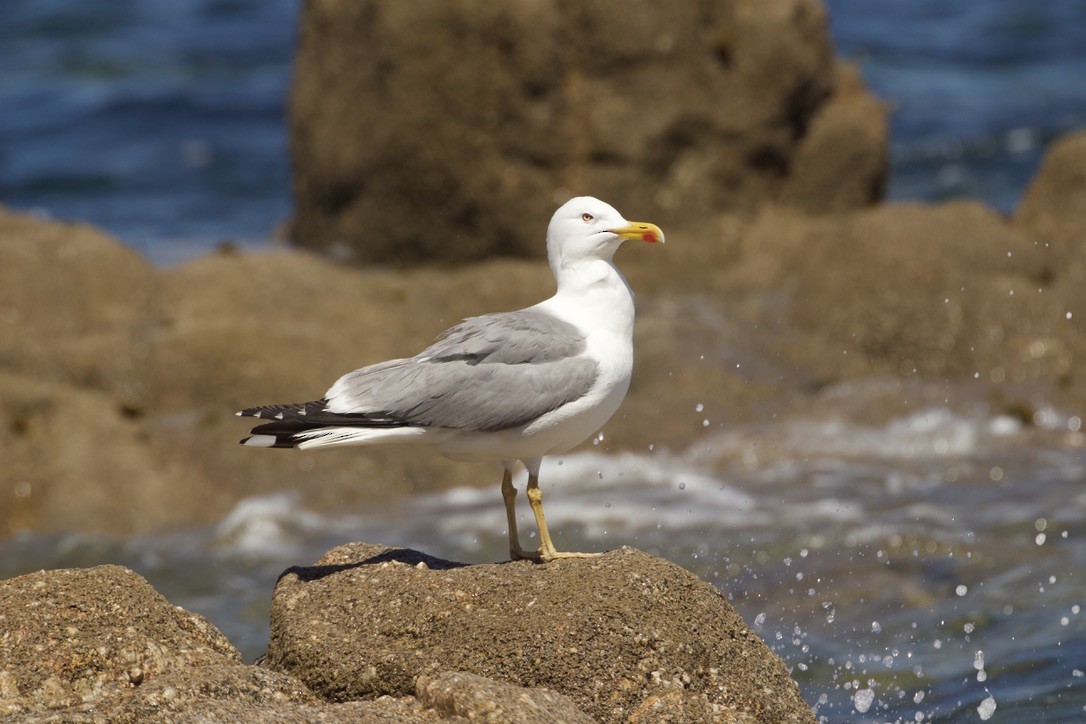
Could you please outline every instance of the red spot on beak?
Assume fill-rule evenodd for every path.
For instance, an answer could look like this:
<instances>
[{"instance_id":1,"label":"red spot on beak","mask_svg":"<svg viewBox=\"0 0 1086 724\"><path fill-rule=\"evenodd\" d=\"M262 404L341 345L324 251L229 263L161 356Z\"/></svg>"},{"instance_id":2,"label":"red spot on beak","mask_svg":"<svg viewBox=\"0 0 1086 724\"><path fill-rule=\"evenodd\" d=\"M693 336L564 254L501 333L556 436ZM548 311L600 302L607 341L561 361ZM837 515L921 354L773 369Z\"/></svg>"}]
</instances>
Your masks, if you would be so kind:
<instances>
[{"instance_id":1,"label":"red spot on beak","mask_svg":"<svg viewBox=\"0 0 1086 724\"><path fill-rule=\"evenodd\" d=\"M654 232L649 230L643 232L641 236L642 240L648 243L654 243L658 241L658 238Z\"/></svg>"}]
</instances>

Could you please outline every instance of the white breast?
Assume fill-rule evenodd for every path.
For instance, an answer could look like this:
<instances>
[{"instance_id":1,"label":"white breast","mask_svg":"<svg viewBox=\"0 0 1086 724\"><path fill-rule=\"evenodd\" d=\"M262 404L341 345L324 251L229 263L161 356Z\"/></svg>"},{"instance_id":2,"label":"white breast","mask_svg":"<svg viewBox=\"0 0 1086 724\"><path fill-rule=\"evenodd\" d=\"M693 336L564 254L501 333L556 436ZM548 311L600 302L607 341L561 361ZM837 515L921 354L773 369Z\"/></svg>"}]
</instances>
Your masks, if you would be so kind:
<instances>
[{"instance_id":1,"label":"white breast","mask_svg":"<svg viewBox=\"0 0 1086 724\"><path fill-rule=\"evenodd\" d=\"M596 382L586 396L544 416L526 428L524 435L546 439L547 447L538 454L561 453L581 443L605 424L620 406L628 390L632 375L633 359L632 340L634 316L633 295L626 281L612 264L602 262L594 271L590 282L568 291L560 288L559 293L536 307L578 327L586 335L586 354L593 358L598 366Z\"/></svg>"}]
</instances>

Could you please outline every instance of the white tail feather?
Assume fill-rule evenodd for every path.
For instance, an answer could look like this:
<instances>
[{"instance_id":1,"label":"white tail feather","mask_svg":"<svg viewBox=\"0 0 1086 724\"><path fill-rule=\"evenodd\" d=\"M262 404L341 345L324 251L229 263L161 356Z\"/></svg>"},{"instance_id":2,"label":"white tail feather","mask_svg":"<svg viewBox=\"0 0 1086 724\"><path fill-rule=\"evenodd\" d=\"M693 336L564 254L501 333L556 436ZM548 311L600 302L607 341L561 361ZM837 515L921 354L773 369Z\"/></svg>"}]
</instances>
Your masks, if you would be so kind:
<instances>
[{"instance_id":1,"label":"white tail feather","mask_svg":"<svg viewBox=\"0 0 1086 724\"><path fill-rule=\"evenodd\" d=\"M426 434L428 430L416 427L388 428L329 427L298 433L293 438L298 441L295 447L302 450L322 447L345 446L362 446L374 444L407 443Z\"/></svg>"}]
</instances>

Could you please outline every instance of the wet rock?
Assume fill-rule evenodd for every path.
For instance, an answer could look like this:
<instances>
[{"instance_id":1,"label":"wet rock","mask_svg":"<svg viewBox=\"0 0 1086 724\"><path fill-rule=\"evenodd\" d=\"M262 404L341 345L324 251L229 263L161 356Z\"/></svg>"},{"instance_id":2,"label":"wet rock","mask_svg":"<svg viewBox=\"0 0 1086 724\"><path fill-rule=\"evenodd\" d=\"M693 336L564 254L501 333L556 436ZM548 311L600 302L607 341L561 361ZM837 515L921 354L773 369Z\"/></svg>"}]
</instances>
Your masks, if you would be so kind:
<instances>
[{"instance_id":1,"label":"wet rock","mask_svg":"<svg viewBox=\"0 0 1086 724\"><path fill-rule=\"evenodd\" d=\"M642 721L665 721L667 713L684 712L685 721L814 721L783 664L748 627L715 589L673 564L626 547L594 559L568 559L541 566L527 562L465 566L406 550L356 543L330 550L315 566L290 569L281 577L273 598L271 642L264 666L297 676L324 699L342 701L412 694L420 675L428 677L446 670L466 672L525 687L545 687L565 695L597 721L620 721L635 715ZM426 684L418 683L419 698L433 697L433 691L464 686Z\"/></svg>"},{"instance_id":2,"label":"wet rock","mask_svg":"<svg viewBox=\"0 0 1086 724\"><path fill-rule=\"evenodd\" d=\"M837 107L818 123L818 138L808 144L804 140L837 83L823 7L812 0L716 0L698 5L667 6L647 1L485 3L469 0L434 4L312 0L303 5L299 48L290 105L296 215L290 235L298 245L341 252L359 261L405 263L472 260L494 255L542 255L536 219L548 219L556 204L579 192L620 201L623 212L663 223L725 209L748 210L780 195L802 145L805 166L833 155L828 145L843 143L843 154L860 161L865 175L884 162L885 148L874 148L878 126L859 118L872 104ZM857 167L833 163L829 170L808 170L790 196L801 201L822 180L845 187L832 198L835 208L870 203L879 186L856 176Z\"/></svg>"}]
</instances>

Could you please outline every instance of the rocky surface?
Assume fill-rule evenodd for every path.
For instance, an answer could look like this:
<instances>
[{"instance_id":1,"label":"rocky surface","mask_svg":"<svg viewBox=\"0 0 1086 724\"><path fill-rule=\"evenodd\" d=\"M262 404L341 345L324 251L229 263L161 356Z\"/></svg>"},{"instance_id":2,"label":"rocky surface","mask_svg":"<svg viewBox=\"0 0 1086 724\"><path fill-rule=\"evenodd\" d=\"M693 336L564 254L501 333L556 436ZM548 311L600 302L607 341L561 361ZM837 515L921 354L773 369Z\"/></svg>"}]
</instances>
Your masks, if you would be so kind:
<instances>
[{"instance_id":1,"label":"rocky surface","mask_svg":"<svg viewBox=\"0 0 1086 724\"><path fill-rule=\"evenodd\" d=\"M316 693L332 702L411 694L419 677L446 670L467 672L526 687L545 687L565 695L598 721L813 721L813 716L779 658L754 634L715 589L673 564L626 547L597 558L560 560L543 566L527 562L465 566L406 550L351 543L328 552L315 566L290 569L281 577L273 596L271 642L263 666L298 677ZM457 689L456 682L417 685L431 702L447 697L439 692Z\"/></svg>"},{"instance_id":2,"label":"rocky surface","mask_svg":"<svg viewBox=\"0 0 1086 724\"><path fill-rule=\"evenodd\" d=\"M302 5L300 40L290 105L296 215L290 235L298 245L341 252L357 260L403 264L474 260L493 255L541 256L536 219L547 219L559 203L580 192L623 201L622 209L667 225L723 210L745 213L774 198L803 209L839 211L869 205L880 198L886 166L886 113L863 88L855 72L836 72L822 5L812 0L721 0L675 7L646 0L562 3L551 0L489 3L467 0L429 4L347 0L311 0Z\"/></svg>"},{"instance_id":3,"label":"rocky surface","mask_svg":"<svg viewBox=\"0 0 1086 724\"><path fill-rule=\"evenodd\" d=\"M137 574L116 565L97 568L45 571L0 582L0 714L27 716L55 711L79 712L91 719L108 720L107 710L132 721L139 709L149 713L169 711L181 698L243 695L253 702L313 701L312 694L290 677L254 669L245 673L237 650L204 618L171 605Z\"/></svg>"},{"instance_id":4,"label":"rocky surface","mask_svg":"<svg viewBox=\"0 0 1086 724\"><path fill-rule=\"evenodd\" d=\"M330 703L313 694L297 677L242 663L237 651L214 626L199 616L172 605L134 572L116 565L93 568L45 571L0 582L0 717L8 721L125 722L230 721L283 722L306 721L375 722L485 721L492 722L590 721L568 698L545 689L528 689L480 676L443 671L421 680L401 697L379 696L369 701Z\"/></svg>"},{"instance_id":5,"label":"rocky surface","mask_svg":"<svg viewBox=\"0 0 1086 724\"><path fill-rule=\"evenodd\" d=\"M120 566L45 571L0 581L0 717L12 721L122 722L230 721L427 722L433 721L538 722L767 722L814 721L783 665L713 588L670 563L627 548L596 559L464 567L417 553L358 543L332 550L314 567L287 570L276 589L272 643L261 665L245 665L231 643L205 619L170 604L139 576Z\"/></svg>"}]
</instances>

